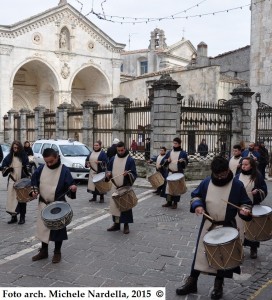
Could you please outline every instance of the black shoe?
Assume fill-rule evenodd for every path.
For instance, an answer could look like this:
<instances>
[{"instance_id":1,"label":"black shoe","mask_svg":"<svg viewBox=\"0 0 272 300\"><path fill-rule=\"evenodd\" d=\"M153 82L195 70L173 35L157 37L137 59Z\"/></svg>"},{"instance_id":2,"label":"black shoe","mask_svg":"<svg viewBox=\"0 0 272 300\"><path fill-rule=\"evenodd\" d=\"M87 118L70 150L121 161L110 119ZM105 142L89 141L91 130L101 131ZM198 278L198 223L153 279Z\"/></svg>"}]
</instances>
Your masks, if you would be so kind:
<instances>
[{"instance_id":1,"label":"black shoe","mask_svg":"<svg viewBox=\"0 0 272 300\"><path fill-rule=\"evenodd\" d=\"M20 219L18 223L20 225L25 224L25 218L20 217Z\"/></svg>"},{"instance_id":2,"label":"black shoe","mask_svg":"<svg viewBox=\"0 0 272 300\"><path fill-rule=\"evenodd\" d=\"M102 195L101 194L99 203L104 203L104 195Z\"/></svg>"},{"instance_id":3,"label":"black shoe","mask_svg":"<svg viewBox=\"0 0 272 300\"><path fill-rule=\"evenodd\" d=\"M18 219L17 220L17 215L13 216L12 216L10 221L8 221L8 225L9 224L17 223Z\"/></svg>"},{"instance_id":4,"label":"black shoe","mask_svg":"<svg viewBox=\"0 0 272 300\"><path fill-rule=\"evenodd\" d=\"M48 258L48 250L46 249L40 248L42 249L40 249L38 254L32 257L32 261L35 261L43 259Z\"/></svg>"},{"instance_id":5,"label":"black shoe","mask_svg":"<svg viewBox=\"0 0 272 300\"><path fill-rule=\"evenodd\" d=\"M114 223L111 227L106 230L108 231L119 231L120 229L120 223Z\"/></svg>"},{"instance_id":6,"label":"black shoe","mask_svg":"<svg viewBox=\"0 0 272 300\"><path fill-rule=\"evenodd\" d=\"M172 203L168 201L166 204L162 205L162 207L171 207L172 205Z\"/></svg>"},{"instance_id":7,"label":"black shoe","mask_svg":"<svg viewBox=\"0 0 272 300\"><path fill-rule=\"evenodd\" d=\"M251 247L250 252L250 258L252 259L256 259L257 257L257 247Z\"/></svg>"},{"instance_id":8,"label":"black shoe","mask_svg":"<svg viewBox=\"0 0 272 300\"><path fill-rule=\"evenodd\" d=\"M186 295L190 293L196 293L197 291L197 278L196 278L189 276L185 281L184 285L179 288L176 289L176 294L179 295Z\"/></svg>"},{"instance_id":9,"label":"black shoe","mask_svg":"<svg viewBox=\"0 0 272 300\"><path fill-rule=\"evenodd\" d=\"M173 203L172 207L171 208L173 209L177 209L177 203Z\"/></svg>"},{"instance_id":10,"label":"black shoe","mask_svg":"<svg viewBox=\"0 0 272 300\"><path fill-rule=\"evenodd\" d=\"M157 190L156 190L151 193L157 194Z\"/></svg>"},{"instance_id":11,"label":"black shoe","mask_svg":"<svg viewBox=\"0 0 272 300\"><path fill-rule=\"evenodd\" d=\"M130 230L129 232L129 225L126 223L125 222L124 227L123 233L125 234L129 234Z\"/></svg>"},{"instance_id":12,"label":"black shoe","mask_svg":"<svg viewBox=\"0 0 272 300\"><path fill-rule=\"evenodd\" d=\"M211 299L221 299L223 295L223 287L224 279L219 279L215 278L214 287L214 288L211 294Z\"/></svg>"},{"instance_id":13,"label":"black shoe","mask_svg":"<svg viewBox=\"0 0 272 300\"><path fill-rule=\"evenodd\" d=\"M96 198L93 198L88 201L90 202L95 202L96 200Z\"/></svg>"}]
</instances>

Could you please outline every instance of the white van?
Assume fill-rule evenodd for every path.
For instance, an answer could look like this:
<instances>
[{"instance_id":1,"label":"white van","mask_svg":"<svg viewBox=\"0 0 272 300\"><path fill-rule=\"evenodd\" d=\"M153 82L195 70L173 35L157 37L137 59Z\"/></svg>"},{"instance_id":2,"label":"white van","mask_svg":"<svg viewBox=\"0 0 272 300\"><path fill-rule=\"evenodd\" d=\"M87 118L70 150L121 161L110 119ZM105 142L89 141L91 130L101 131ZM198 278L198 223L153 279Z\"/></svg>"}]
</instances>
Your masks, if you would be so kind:
<instances>
[{"instance_id":1,"label":"white van","mask_svg":"<svg viewBox=\"0 0 272 300\"><path fill-rule=\"evenodd\" d=\"M43 140L38 140L33 144L32 148L34 155L34 159L37 165L44 164L44 160L42 154L45 148L52 148L58 152L60 156L61 160L64 165L68 167L74 179L87 180L89 175L89 168L85 168L85 162L86 158L90 153L90 149L85 145L79 142L75 141L71 139L66 140L50 139Z\"/></svg>"}]
</instances>

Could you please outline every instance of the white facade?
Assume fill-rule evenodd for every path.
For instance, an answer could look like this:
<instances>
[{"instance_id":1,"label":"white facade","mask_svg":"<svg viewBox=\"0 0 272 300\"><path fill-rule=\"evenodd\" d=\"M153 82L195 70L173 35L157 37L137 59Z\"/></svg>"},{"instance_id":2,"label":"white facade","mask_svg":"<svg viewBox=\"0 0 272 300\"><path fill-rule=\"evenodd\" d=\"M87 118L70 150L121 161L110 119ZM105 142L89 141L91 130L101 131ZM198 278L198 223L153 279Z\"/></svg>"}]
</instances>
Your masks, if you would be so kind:
<instances>
[{"instance_id":1,"label":"white facade","mask_svg":"<svg viewBox=\"0 0 272 300\"><path fill-rule=\"evenodd\" d=\"M1 119L0 134L3 130L3 116L12 108L16 110L27 108L31 110L40 105L44 106L48 109L55 110L61 103L66 102L78 107L85 100L92 99L100 103L108 102L120 94L120 68L121 64L120 53L125 45L114 41L65 1L61 1L58 6L28 19L9 26L0 26L0 115Z\"/></svg>"}]
</instances>

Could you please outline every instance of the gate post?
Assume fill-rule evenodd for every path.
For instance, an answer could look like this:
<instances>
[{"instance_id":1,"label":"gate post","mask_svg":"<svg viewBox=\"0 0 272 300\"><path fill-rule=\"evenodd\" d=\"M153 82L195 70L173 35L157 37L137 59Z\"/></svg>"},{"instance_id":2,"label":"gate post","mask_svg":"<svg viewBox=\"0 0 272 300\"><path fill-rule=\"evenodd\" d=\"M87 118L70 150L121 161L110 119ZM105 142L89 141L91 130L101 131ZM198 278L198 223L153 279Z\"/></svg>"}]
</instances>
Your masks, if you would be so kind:
<instances>
[{"instance_id":1,"label":"gate post","mask_svg":"<svg viewBox=\"0 0 272 300\"><path fill-rule=\"evenodd\" d=\"M132 101L128 98L122 95L117 96L119 97L113 99L111 102L113 106L112 127L112 139L117 138L125 143L126 143L125 137L126 123L125 107L129 105Z\"/></svg>"},{"instance_id":2,"label":"gate post","mask_svg":"<svg viewBox=\"0 0 272 300\"><path fill-rule=\"evenodd\" d=\"M31 112L27 109L23 108L19 110L20 114L20 140L23 144L27 139L27 130L26 117L27 113Z\"/></svg>"},{"instance_id":3,"label":"gate post","mask_svg":"<svg viewBox=\"0 0 272 300\"><path fill-rule=\"evenodd\" d=\"M91 100L87 100L89 101L84 101L81 105L83 108L83 120L82 135L83 143L87 145L92 147L93 146L94 138L94 134L93 129L94 131L94 109L98 107L98 102Z\"/></svg>"},{"instance_id":4,"label":"gate post","mask_svg":"<svg viewBox=\"0 0 272 300\"><path fill-rule=\"evenodd\" d=\"M56 116L56 122L57 120L56 127L56 138L59 139L68 139L68 112L72 105L66 102L64 102L57 107Z\"/></svg>"},{"instance_id":5,"label":"gate post","mask_svg":"<svg viewBox=\"0 0 272 300\"><path fill-rule=\"evenodd\" d=\"M232 90L234 91L230 93L233 97L227 103L232 107L233 111L232 120L232 133L233 131L231 142L231 146L238 144L242 141L248 144L251 140L252 133L256 129L251 127L251 123L252 95L255 93L250 91L252 90L246 85L242 85Z\"/></svg>"},{"instance_id":6,"label":"gate post","mask_svg":"<svg viewBox=\"0 0 272 300\"><path fill-rule=\"evenodd\" d=\"M38 106L34 108L35 118L35 140L39 139L43 139L44 137L44 113L46 110L47 109L43 106Z\"/></svg>"},{"instance_id":7,"label":"gate post","mask_svg":"<svg viewBox=\"0 0 272 300\"><path fill-rule=\"evenodd\" d=\"M11 144L14 140L14 117L17 112L16 110L12 109L11 109L7 112L8 116L9 126L8 143L10 143Z\"/></svg>"},{"instance_id":8,"label":"gate post","mask_svg":"<svg viewBox=\"0 0 272 300\"><path fill-rule=\"evenodd\" d=\"M154 97L152 103L152 107L151 124L153 124L153 138L151 141L151 149L154 150L155 154L158 154L161 146L165 146L168 150L172 148L172 142L175 137L177 137L177 132L179 127L178 118L180 111L178 111L177 106L178 103L177 90L180 86L177 82L171 78L169 74L163 74L160 79L154 82L152 86L154 90Z\"/></svg>"}]
</instances>

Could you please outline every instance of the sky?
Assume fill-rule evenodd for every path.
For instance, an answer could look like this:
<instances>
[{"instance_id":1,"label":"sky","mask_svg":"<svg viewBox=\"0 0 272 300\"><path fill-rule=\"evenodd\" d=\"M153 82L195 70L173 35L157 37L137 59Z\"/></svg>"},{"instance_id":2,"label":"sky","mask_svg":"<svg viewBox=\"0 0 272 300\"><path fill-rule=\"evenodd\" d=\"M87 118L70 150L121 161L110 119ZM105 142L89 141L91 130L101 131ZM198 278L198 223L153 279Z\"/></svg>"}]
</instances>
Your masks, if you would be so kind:
<instances>
[{"instance_id":1,"label":"sky","mask_svg":"<svg viewBox=\"0 0 272 300\"><path fill-rule=\"evenodd\" d=\"M150 34L156 27L165 31L166 43L169 46L181 40L183 37L191 42L196 49L199 42L205 42L208 46L208 56L214 56L246 46L250 44L250 0L139 0L66 0L115 41L119 43L127 44L125 50L147 49L149 45ZM54 7L58 5L59 0L0 0L1 5L0 14L0 25L10 25ZM96 14L100 14L98 18Z\"/></svg>"}]
</instances>

